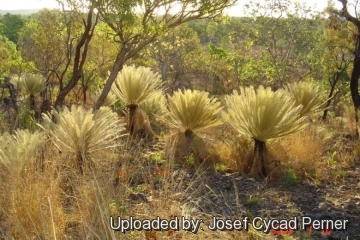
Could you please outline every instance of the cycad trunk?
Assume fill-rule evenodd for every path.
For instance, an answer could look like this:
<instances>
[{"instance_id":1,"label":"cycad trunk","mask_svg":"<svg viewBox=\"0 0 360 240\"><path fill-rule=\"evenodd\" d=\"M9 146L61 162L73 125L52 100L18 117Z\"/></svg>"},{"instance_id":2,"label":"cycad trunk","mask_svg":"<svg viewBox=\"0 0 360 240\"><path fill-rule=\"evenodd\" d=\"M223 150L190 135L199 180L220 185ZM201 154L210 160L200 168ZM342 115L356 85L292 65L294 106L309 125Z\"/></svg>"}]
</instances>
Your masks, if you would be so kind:
<instances>
[{"instance_id":1,"label":"cycad trunk","mask_svg":"<svg viewBox=\"0 0 360 240\"><path fill-rule=\"evenodd\" d=\"M252 175L259 175L263 177L267 176L266 175L265 162L265 146L266 148L265 142L255 139L254 152L254 158L251 166L250 173Z\"/></svg>"},{"instance_id":2,"label":"cycad trunk","mask_svg":"<svg viewBox=\"0 0 360 240\"><path fill-rule=\"evenodd\" d=\"M151 127L149 118L148 117L145 112L138 107L138 105L129 105L128 108L129 108L129 112L127 124L128 129L129 133L133 136L139 136L143 138L147 138L147 137L151 138L155 135Z\"/></svg>"},{"instance_id":3,"label":"cycad trunk","mask_svg":"<svg viewBox=\"0 0 360 240\"><path fill-rule=\"evenodd\" d=\"M129 118L128 125L130 134L134 135L135 115L135 111L137 110L138 106L139 105L130 105L128 106L129 110Z\"/></svg>"},{"instance_id":4,"label":"cycad trunk","mask_svg":"<svg viewBox=\"0 0 360 240\"><path fill-rule=\"evenodd\" d=\"M80 153L80 151L77 155L77 164L81 175L85 174L84 173L84 169L85 165L84 167L85 160L83 154Z\"/></svg>"},{"instance_id":5,"label":"cycad trunk","mask_svg":"<svg viewBox=\"0 0 360 240\"><path fill-rule=\"evenodd\" d=\"M32 94L30 94L29 101L29 106L30 110L35 110L35 96Z\"/></svg>"}]
</instances>

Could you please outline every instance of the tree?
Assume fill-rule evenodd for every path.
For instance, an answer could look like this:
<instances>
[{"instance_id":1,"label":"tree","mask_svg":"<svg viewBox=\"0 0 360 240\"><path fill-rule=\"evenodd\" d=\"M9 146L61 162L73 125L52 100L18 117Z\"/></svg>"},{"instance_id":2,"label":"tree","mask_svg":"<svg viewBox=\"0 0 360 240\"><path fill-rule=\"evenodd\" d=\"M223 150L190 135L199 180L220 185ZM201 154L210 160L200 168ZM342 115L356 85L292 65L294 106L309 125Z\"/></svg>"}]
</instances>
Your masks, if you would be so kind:
<instances>
[{"instance_id":1,"label":"tree","mask_svg":"<svg viewBox=\"0 0 360 240\"><path fill-rule=\"evenodd\" d=\"M251 3L244 6L248 16L254 19L248 22L248 41L250 41L252 46L253 55L257 56L256 64L261 66L262 70L260 76L263 80L258 84L271 84L281 88L287 80L301 80L310 74L313 69L306 64L307 55L317 42L315 38L320 31L316 22L316 14L314 15L310 8L305 5L301 5L298 3L292 3L288 0L283 0L277 1L267 0L260 3Z\"/></svg>"},{"instance_id":2,"label":"tree","mask_svg":"<svg viewBox=\"0 0 360 240\"><path fill-rule=\"evenodd\" d=\"M155 40L159 36L163 34L169 30L187 22L197 19L210 18L214 18L220 15L225 8L234 4L235 0L208 0L204 1L182 0L158 1L160 0L130 1L101 1L96 0L92 1L100 16L102 21L109 25L112 30L112 34L119 47L118 53L115 60L109 76L104 87L103 91L94 107L96 110L100 107L109 92L118 72L122 69L126 61L131 58L147 45ZM159 14L160 10L164 14ZM179 9L176 13L175 9Z\"/></svg>"},{"instance_id":3,"label":"tree","mask_svg":"<svg viewBox=\"0 0 360 240\"><path fill-rule=\"evenodd\" d=\"M161 75L165 89L169 92L171 92L186 85L192 78L193 73L192 68L194 64L194 60L201 50L200 41L195 31L185 25L182 25L174 29L173 29L159 37L147 46L141 51L137 60L151 59L153 61L148 65L158 71Z\"/></svg>"},{"instance_id":4,"label":"tree","mask_svg":"<svg viewBox=\"0 0 360 240\"><path fill-rule=\"evenodd\" d=\"M354 50L353 69L351 74L350 83L350 90L353 103L355 111L355 118L357 123L359 121L357 111L360 107L360 97L358 87L359 83L358 83L360 76L360 18L357 11L358 1L354 1L354 3L350 3L346 0L338 0L342 5L342 10L337 10L332 7L331 11L339 16L344 17L348 21L353 24L355 28L354 39ZM355 16L349 13L348 6L353 6L355 10Z\"/></svg>"},{"instance_id":5,"label":"tree","mask_svg":"<svg viewBox=\"0 0 360 240\"><path fill-rule=\"evenodd\" d=\"M6 77L8 77L13 67L15 62L19 56L18 55L15 44L10 41L4 36L0 35L0 83Z\"/></svg>"},{"instance_id":6,"label":"tree","mask_svg":"<svg viewBox=\"0 0 360 240\"><path fill-rule=\"evenodd\" d=\"M0 21L0 22L3 26L3 34L11 41L15 44L17 44L20 30L24 25L26 21L20 14L15 15L8 13L6 13L2 18Z\"/></svg>"},{"instance_id":7,"label":"tree","mask_svg":"<svg viewBox=\"0 0 360 240\"><path fill-rule=\"evenodd\" d=\"M94 12L94 8L90 6L87 13L83 14L81 6L72 6L71 10L63 10L62 12L55 10L43 10L36 16L27 23L21 35L20 48L23 56L29 61L33 61L39 72L48 80L59 84L59 93L54 105L60 105L64 103L65 98L78 82L84 75L84 67L88 57L89 45L94 33L94 30L97 23L97 16Z\"/></svg>"},{"instance_id":8,"label":"tree","mask_svg":"<svg viewBox=\"0 0 360 240\"><path fill-rule=\"evenodd\" d=\"M322 34L317 36L318 42L308 56L308 61L311 66L315 70L311 76L314 80L319 81L321 88L328 90L328 98L322 118L325 121L327 117L332 102L334 111L337 103L336 98L343 96L348 92L349 92L347 86L350 79L349 73L351 72L351 64L353 60L352 46L353 38L353 30L354 28L351 23L339 18L338 16L330 11L326 10L324 12L329 14L328 19L319 19L319 25L323 26ZM331 6L327 9L331 9L334 6Z\"/></svg>"}]
</instances>

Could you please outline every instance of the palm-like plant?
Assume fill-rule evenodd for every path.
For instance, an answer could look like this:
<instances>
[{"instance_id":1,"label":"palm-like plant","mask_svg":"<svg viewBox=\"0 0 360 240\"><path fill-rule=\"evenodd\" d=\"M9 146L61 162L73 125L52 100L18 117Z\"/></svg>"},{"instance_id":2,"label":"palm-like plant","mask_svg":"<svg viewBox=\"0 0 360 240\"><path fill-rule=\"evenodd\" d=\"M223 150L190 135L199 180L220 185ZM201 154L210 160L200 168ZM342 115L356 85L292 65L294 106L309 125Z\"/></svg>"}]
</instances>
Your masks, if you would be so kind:
<instances>
[{"instance_id":1,"label":"palm-like plant","mask_svg":"<svg viewBox=\"0 0 360 240\"><path fill-rule=\"evenodd\" d=\"M295 102L288 92L281 90L274 92L269 88L265 88L261 86L255 91L254 87L241 88L240 95L235 91L232 95L225 96L224 100L227 107L227 111L224 115L224 119L242 135L254 139L255 143L254 150L254 160L250 167L251 173L259 173L265 177L266 171L264 163L264 158L265 144L267 140L282 137L300 131L305 127L304 118L299 116L302 106L295 106ZM257 170L255 166L259 166Z\"/></svg>"},{"instance_id":2,"label":"palm-like plant","mask_svg":"<svg viewBox=\"0 0 360 240\"><path fill-rule=\"evenodd\" d=\"M118 100L116 96L113 92L109 92L104 101L103 106L108 107L112 106L114 104L116 104L114 103L118 101ZM98 90L94 92L91 96L91 97L94 102L97 101L97 100L101 94L102 91L100 90Z\"/></svg>"},{"instance_id":3,"label":"palm-like plant","mask_svg":"<svg viewBox=\"0 0 360 240\"><path fill-rule=\"evenodd\" d=\"M46 87L46 82L44 78L41 75L29 73L24 73L19 79L17 83L17 85L19 88L23 96L29 96L29 99L30 109L35 109L35 94L42 92Z\"/></svg>"},{"instance_id":4,"label":"palm-like plant","mask_svg":"<svg viewBox=\"0 0 360 240\"><path fill-rule=\"evenodd\" d=\"M189 156L190 153L202 157L208 157L204 141L195 134L202 130L217 125L222 124L221 117L221 104L215 97L209 97L209 93L207 92L195 90L185 90L183 91L179 90L174 92L172 96L168 95L168 107L164 109L164 114L161 119L172 128L177 129L178 132L171 136L175 138L172 138L173 143L169 142L170 146L171 154L175 154L175 158L181 158Z\"/></svg>"},{"instance_id":5,"label":"palm-like plant","mask_svg":"<svg viewBox=\"0 0 360 240\"><path fill-rule=\"evenodd\" d=\"M139 122L134 118L139 115L139 111L137 114L136 112L140 104L150 99L158 94L162 91L162 81L160 75L152 72L150 68L144 67L137 67L133 66L124 66L122 70L118 75L114 83L112 90L115 95L119 98L121 102L125 104L129 111L129 115L128 126L130 133L134 134L134 129L138 129L138 127L133 125Z\"/></svg>"},{"instance_id":6,"label":"palm-like plant","mask_svg":"<svg viewBox=\"0 0 360 240\"><path fill-rule=\"evenodd\" d=\"M4 133L0 138L0 162L12 173L18 173L22 170L24 165L29 162L36 159L36 153L41 147L44 142L44 133L39 131L31 132L28 129L24 130L17 129L14 134Z\"/></svg>"},{"instance_id":7,"label":"palm-like plant","mask_svg":"<svg viewBox=\"0 0 360 240\"><path fill-rule=\"evenodd\" d=\"M166 99L164 93L161 91L157 91L157 92L154 96L149 98L145 101L139 104L139 108L143 110L149 116L150 120L152 120L154 121L156 117L161 115L163 112L164 107L166 104Z\"/></svg>"},{"instance_id":8,"label":"palm-like plant","mask_svg":"<svg viewBox=\"0 0 360 240\"><path fill-rule=\"evenodd\" d=\"M174 92L172 96L168 95L168 107L165 111L165 115L164 119L166 123L170 126L179 130L184 133L186 137L190 137L193 132L213 126L221 124L221 120L220 115L221 109L220 102L218 102L216 98L209 97L207 92L195 90L185 90L183 91L179 90Z\"/></svg>"},{"instance_id":9,"label":"palm-like plant","mask_svg":"<svg viewBox=\"0 0 360 240\"><path fill-rule=\"evenodd\" d=\"M73 104L70 110L65 106L57 110L53 109L52 114L54 117L55 122L49 115L43 114L44 122L41 127L49 132L52 140L58 149L63 152L72 153L76 155L80 171L83 172L83 165L85 160L90 160L88 155L94 152L119 146L120 142L116 140L121 136L121 132L125 129L118 117L109 107L101 107L98 111L87 110L80 106L78 108Z\"/></svg>"},{"instance_id":10,"label":"palm-like plant","mask_svg":"<svg viewBox=\"0 0 360 240\"><path fill-rule=\"evenodd\" d=\"M311 83L307 82L302 82L298 83L289 83L286 85L286 89L291 93L295 100L297 106L302 105L303 107L300 113L301 116L305 116L315 112L322 111L325 109L326 104L327 100L324 95L320 92L318 87Z\"/></svg>"}]
</instances>

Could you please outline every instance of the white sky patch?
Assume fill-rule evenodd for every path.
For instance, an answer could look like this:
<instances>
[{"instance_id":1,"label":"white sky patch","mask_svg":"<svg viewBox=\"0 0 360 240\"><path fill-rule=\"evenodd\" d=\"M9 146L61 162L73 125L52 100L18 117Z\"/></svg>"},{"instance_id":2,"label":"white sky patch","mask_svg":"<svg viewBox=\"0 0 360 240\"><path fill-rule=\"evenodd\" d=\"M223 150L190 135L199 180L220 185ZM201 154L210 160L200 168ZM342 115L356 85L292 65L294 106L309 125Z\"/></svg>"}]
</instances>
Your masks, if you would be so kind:
<instances>
[{"instance_id":1,"label":"white sky patch","mask_svg":"<svg viewBox=\"0 0 360 240\"><path fill-rule=\"evenodd\" d=\"M0 0L0 10L19 10L28 9L49 8L59 8L59 4L54 0ZM244 14L243 6L251 1L249 0L238 0L238 4L237 4L231 8L224 11L231 16L243 16ZM295 2L306 3L307 6L312 7L312 9L318 11L322 11L327 5L327 0L316 0L318 1L310 0L292 0ZM335 2L335 6L338 7L342 5L336 0L332 0Z\"/></svg>"}]
</instances>

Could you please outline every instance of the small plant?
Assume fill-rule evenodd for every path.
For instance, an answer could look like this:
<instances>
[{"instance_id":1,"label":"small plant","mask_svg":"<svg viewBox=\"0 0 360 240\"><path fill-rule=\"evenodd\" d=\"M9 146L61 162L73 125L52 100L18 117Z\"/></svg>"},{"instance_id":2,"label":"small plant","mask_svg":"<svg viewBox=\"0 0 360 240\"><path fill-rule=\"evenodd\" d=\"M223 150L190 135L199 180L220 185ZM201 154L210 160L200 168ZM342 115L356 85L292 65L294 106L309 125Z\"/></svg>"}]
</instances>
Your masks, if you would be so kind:
<instances>
[{"instance_id":1,"label":"small plant","mask_svg":"<svg viewBox=\"0 0 360 240\"><path fill-rule=\"evenodd\" d=\"M108 209L109 207L109 212L111 216L115 216L122 215L126 214L127 210L127 208L123 203L121 200L115 199L117 200L115 200L109 204Z\"/></svg>"},{"instance_id":2,"label":"small plant","mask_svg":"<svg viewBox=\"0 0 360 240\"><path fill-rule=\"evenodd\" d=\"M192 153L185 158L185 163L187 167L190 167L194 165L195 163L195 158L193 154Z\"/></svg>"},{"instance_id":3,"label":"small plant","mask_svg":"<svg viewBox=\"0 0 360 240\"><path fill-rule=\"evenodd\" d=\"M142 185L137 185L139 186L135 186L133 189L133 192L136 193L142 193L146 191L146 187Z\"/></svg>"},{"instance_id":4,"label":"small plant","mask_svg":"<svg viewBox=\"0 0 360 240\"><path fill-rule=\"evenodd\" d=\"M328 155L327 162L329 166L332 165L336 164L338 162L337 151L333 151L332 153L330 152L328 152Z\"/></svg>"},{"instance_id":5,"label":"small plant","mask_svg":"<svg viewBox=\"0 0 360 240\"><path fill-rule=\"evenodd\" d=\"M166 161L164 160L161 153L160 152L156 152L155 154L150 155L150 160L156 163L162 163Z\"/></svg>"},{"instance_id":6,"label":"small plant","mask_svg":"<svg viewBox=\"0 0 360 240\"><path fill-rule=\"evenodd\" d=\"M334 175L336 177L344 178L347 177L347 172L342 169L338 169L334 170L331 172L333 176Z\"/></svg>"},{"instance_id":7,"label":"small plant","mask_svg":"<svg viewBox=\"0 0 360 240\"><path fill-rule=\"evenodd\" d=\"M224 172L228 169L226 165L224 164L219 163L215 163L214 166L214 170L217 172Z\"/></svg>"},{"instance_id":8,"label":"small plant","mask_svg":"<svg viewBox=\"0 0 360 240\"><path fill-rule=\"evenodd\" d=\"M258 197L250 195L247 199L245 204L248 206L255 206L259 204L260 200Z\"/></svg>"},{"instance_id":9,"label":"small plant","mask_svg":"<svg viewBox=\"0 0 360 240\"><path fill-rule=\"evenodd\" d=\"M296 183L297 179L297 178L296 174L294 170L290 168L286 168L288 169L285 169L284 174L284 180L285 184L290 185L292 185Z\"/></svg>"}]
</instances>

